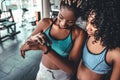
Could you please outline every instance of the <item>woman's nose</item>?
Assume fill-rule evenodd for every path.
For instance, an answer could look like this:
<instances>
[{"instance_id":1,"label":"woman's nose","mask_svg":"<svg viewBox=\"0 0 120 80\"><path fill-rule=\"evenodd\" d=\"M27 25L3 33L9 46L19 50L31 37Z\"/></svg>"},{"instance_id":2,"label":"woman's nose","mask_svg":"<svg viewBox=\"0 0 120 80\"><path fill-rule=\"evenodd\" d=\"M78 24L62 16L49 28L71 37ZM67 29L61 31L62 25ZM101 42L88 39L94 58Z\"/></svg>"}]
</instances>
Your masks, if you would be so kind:
<instances>
[{"instance_id":1,"label":"woman's nose","mask_svg":"<svg viewBox=\"0 0 120 80\"><path fill-rule=\"evenodd\" d=\"M87 30L92 31L91 25L87 23L86 26L86 30L89 31Z\"/></svg>"},{"instance_id":2,"label":"woman's nose","mask_svg":"<svg viewBox=\"0 0 120 80\"><path fill-rule=\"evenodd\" d=\"M65 19L61 21L62 26L65 26L67 22Z\"/></svg>"}]
</instances>

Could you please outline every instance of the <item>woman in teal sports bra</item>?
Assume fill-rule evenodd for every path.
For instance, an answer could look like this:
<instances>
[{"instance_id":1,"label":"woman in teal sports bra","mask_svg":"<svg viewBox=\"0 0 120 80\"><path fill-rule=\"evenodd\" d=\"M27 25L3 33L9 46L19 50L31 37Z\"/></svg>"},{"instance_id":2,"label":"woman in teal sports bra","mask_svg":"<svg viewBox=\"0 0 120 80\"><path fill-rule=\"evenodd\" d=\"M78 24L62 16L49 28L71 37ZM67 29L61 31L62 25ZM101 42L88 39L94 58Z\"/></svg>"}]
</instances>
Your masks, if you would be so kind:
<instances>
[{"instance_id":1,"label":"woman in teal sports bra","mask_svg":"<svg viewBox=\"0 0 120 80\"><path fill-rule=\"evenodd\" d=\"M60 10L56 19L54 18L45 18L39 21L39 22L36 28L26 42L22 45L21 50L21 56L24 57L25 57L25 51L30 50L42 50L43 52L42 58L40 62L40 66L39 70L37 74L36 80L71 80L72 76L76 73L77 66L80 59L83 46L85 40L86 34L81 28L75 25L75 23L80 14L82 15L83 7L85 7L81 5L84 5L84 0L61 0L60 5ZM37 42L34 42L35 41Z\"/></svg>"},{"instance_id":2,"label":"woman in teal sports bra","mask_svg":"<svg viewBox=\"0 0 120 80\"><path fill-rule=\"evenodd\" d=\"M83 51L82 59L79 65L77 74L78 80L120 80L120 9L120 1L118 0L87 0L88 2L87 6L88 11L86 12L87 14L87 19L86 30L89 36L84 46ZM109 76L107 75L108 73L109 75ZM111 71L111 75L110 73Z\"/></svg>"}]
</instances>

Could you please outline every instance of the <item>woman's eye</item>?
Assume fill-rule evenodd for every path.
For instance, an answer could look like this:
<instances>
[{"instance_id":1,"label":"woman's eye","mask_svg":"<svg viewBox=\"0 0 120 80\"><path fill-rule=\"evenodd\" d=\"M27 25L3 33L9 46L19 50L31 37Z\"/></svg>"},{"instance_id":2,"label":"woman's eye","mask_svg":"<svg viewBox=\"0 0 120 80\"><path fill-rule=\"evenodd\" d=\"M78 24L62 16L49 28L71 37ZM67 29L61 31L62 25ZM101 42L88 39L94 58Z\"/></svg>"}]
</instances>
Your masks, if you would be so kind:
<instances>
[{"instance_id":1,"label":"woman's eye","mask_svg":"<svg viewBox=\"0 0 120 80\"><path fill-rule=\"evenodd\" d=\"M75 23L73 21L71 22L67 22L70 23Z\"/></svg>"},{"instance_id":2,"label":"woman's eye","mask_svg":"<svg viewBox=\"0 0 120 80\"><path fill-rule=\"evenodd\" d=\"M63 19L63 17L59 16L60 19Z\"/></svg>"}]
</instances>

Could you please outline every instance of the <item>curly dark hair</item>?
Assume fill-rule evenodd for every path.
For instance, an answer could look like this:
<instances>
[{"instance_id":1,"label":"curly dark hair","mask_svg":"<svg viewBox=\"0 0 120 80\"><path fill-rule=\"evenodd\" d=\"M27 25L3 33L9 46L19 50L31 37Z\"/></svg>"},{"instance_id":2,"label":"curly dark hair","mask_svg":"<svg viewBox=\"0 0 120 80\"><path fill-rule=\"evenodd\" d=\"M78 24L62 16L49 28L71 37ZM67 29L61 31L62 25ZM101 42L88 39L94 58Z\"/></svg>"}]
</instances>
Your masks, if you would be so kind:
<instances>
[{"instance_id":1,"label":"curly dark hair","mask_svg":"<svg viewBox=\"0 0 120 80\"><path fill-rule=\"evenodd\" d=\"M93 11L95 14L95 18L92 20L92 24L96 25L97 29L97 32L96 30L94 37L95 35L95 39L96 41L100 39L101 39L102 45L107 47L109 49L113 49L119 47L120 49L120 0L87 0L87 5L86 9L87 9L86 19L87 19L89 14Z\"/></svg>"}]
</instances>

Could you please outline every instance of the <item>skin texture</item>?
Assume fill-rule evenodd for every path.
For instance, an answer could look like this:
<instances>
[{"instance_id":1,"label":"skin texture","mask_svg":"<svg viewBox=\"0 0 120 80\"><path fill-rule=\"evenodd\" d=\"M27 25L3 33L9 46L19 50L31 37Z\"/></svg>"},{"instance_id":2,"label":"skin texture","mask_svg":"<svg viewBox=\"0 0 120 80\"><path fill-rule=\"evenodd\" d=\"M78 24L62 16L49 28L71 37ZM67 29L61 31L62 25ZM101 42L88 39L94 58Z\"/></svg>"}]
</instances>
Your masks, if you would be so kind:
<instances>
[{"instance_id":1,"label":"skin texture","mask_svg":"<svg viewBox=\"0 0 120 80\"><path fill-rule=\"evenodd\" d=\"M107 46L103 46L101 40L101 38L95 42L94 43L95 39L95 36L94 36L96 29L97 31L96 25L94 25L93 26L92 21L95 17L95 13L93 11L92 15L90 12L90 16L89 14L86 27L86 30L88 34L89 38L87 42L87 46L89 51L94 54L96 54L94 55L98 54L103 51L106 47ZM120 80L120 48L118 47L117 47L113 49L108 49L108 51L106 57L106 61L112 68L113 66L111 75L110 77L110 80ZM90 80L88 79L93 80L103 80L105 79L105 75L101 75L94 72L85 66L82 61L81 61L78 68L78 72L77 74L78 80Z\"/></svg>"},{"instance_id":2,"label":"skin texture","mask_svg":"<svg viewBox=\"0 0 120 80\"><path fill-rule=\"evenodd\" d=\"M52 49L48 51L48 54L43 54L42 56L42 60L41 60L44 66L48 67L47 68L53 69L57 70L55 69L60 69L70 74L74 74L76 71L78 64L79 61L81 57L81 54L83 46L86 36L85 31L80 28L75 25L75 23L76 19L77 19L72 11L66 8L61 8L59 12L57 20L53 25L50 31L50 35L54 38L57 39L65 39L69 33L72 27L72 34L73 46L70 52L68 57L66 58L64 58L60 56L55 52ZM36 28L33 32L29 38L39 33L40 31L41 33L44 32L49 26L50 28L50 26L55 19L54 18L50 19L51 18L47 18L40 20L40 21ZM45 45L37 44L33 45L29 45L29 44L27 41L26 43L22 45L21 50L21 55L24 59L25 57L25 51L30 50L43 50L41 51L46 52L48 49L49 48ZM45 41L46 43L47 41L46 37L45 39L44 37Z\"/></svg>"}]
</instances>

